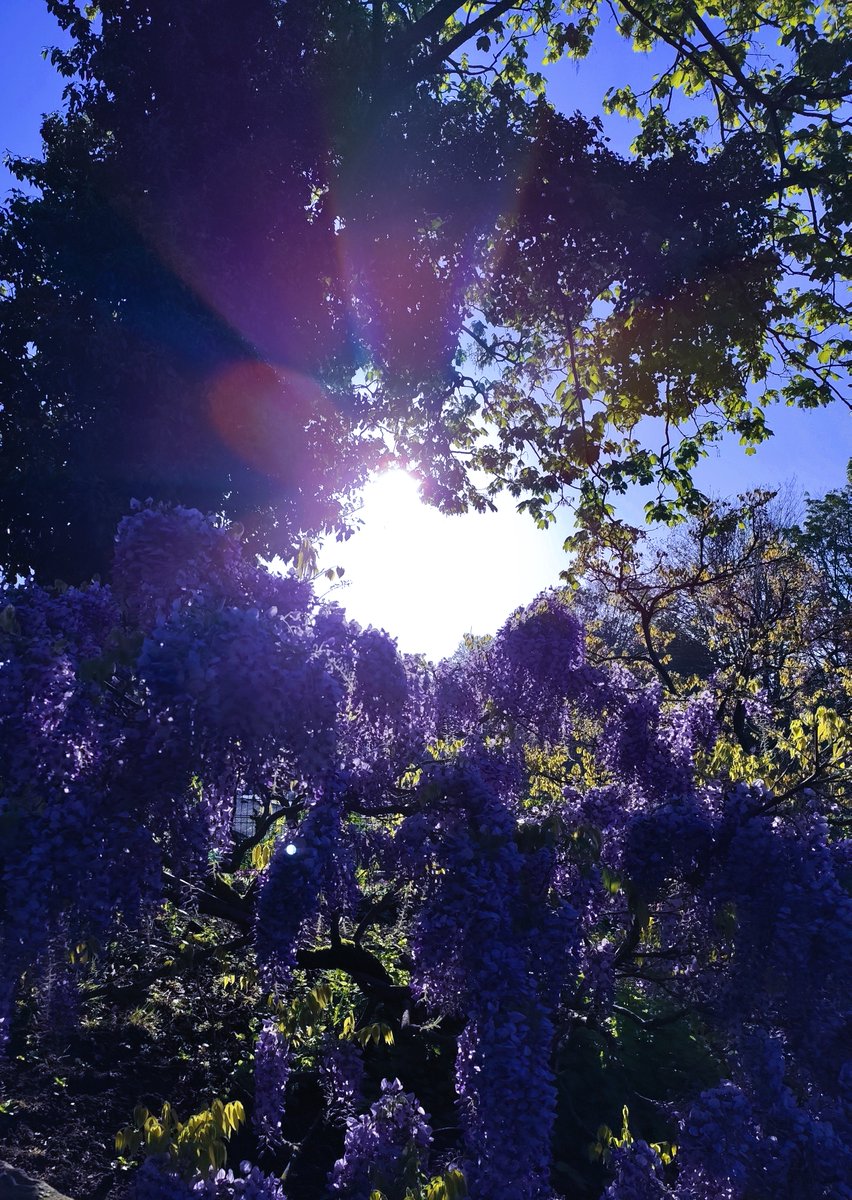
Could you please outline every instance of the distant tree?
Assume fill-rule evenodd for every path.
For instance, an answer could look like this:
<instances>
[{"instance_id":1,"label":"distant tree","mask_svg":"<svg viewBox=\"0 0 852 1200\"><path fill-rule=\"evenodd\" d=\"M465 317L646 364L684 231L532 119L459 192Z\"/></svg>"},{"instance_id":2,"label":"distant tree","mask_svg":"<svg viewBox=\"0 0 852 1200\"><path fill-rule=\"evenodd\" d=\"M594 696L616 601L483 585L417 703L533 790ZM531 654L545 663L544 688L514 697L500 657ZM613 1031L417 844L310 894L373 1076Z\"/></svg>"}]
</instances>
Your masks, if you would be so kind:
<instances>
[{"instance_id":1,"label":"distant tree","mask_svg":"<svg viewBox=\"0 0 852 1200\"><path fill-rule=\"evenodd\" d=\"M852 697L848 668L852 660L852 629L844 599L836 594L832 574L823 570L818 556L806 553L801 532L794 525L793 499L770 492L754 492L731 502L716 501L700 516L666 535L648 539L616 530L575 563L576 605L590 627L590 652L597 663L617 661L657 681L672 699L713 690L723 736L716 750L732 757L729 767L768 780L779 790L807 777L810 786L818 779L848 795ZM820 502L808 501L810 516Z\"/></svg>"},{"instance_id":2,"label":"distant tree","mask_svg":"<svg viewBox=\"0 0 852 1200\"><path fill-rule=\"evenodd\" d=\"M623 160L607 149L595 120L562 117L547 103L533 57L582 58L594 40L598 10L531 0L475 5L287 0L102 0L46 0L72 42L51 58L67 79L64 111L45 119L43 160L11 160L12 169L36 194L12 193L0 218L0 559L6 568L79 579L108 566L114 523L132 495L174 499L238 517L260 551L291 554L300 530L347 530L346 497L391 452L421 474L428 497L448 510L485 506L505 487L544 524L557 504L573 495L582 537L612 518L612 497L634 481L657 484L648 515L666 520L701 507L691 467L726 428L752 444L767 435L760 396L815 406L838 396L849 351L838 279L845 278L847 124L841 107L849 89L848 14L831 4L685 10L615 5L618 30L640 50L667 45L675 58L644 99L620 88L606 104L642 118L635 159ZM701 111L677 125L664 112L675 89L716 99L718 122ZM665 426L660 449L634 431L649 414ZM764 45L780 36L783 48L769 66ZM782 387L766 382L775 368L788 374Z\"/></svg>"},{"instance_id":3,"label":"distant tree","mask_svg":"<svg viewBox=\"0 0 852 1200\"><path fill-rule=\"evenodd\" d=\"M849 481L843 489L831 491L821 498L807 497L806 502L806 514L802 526L792 531L795 542L803 552L817 564L825 580L833 601L848 621L852 607L852 459L846 469Z\"/></svg>"}]
</instances>

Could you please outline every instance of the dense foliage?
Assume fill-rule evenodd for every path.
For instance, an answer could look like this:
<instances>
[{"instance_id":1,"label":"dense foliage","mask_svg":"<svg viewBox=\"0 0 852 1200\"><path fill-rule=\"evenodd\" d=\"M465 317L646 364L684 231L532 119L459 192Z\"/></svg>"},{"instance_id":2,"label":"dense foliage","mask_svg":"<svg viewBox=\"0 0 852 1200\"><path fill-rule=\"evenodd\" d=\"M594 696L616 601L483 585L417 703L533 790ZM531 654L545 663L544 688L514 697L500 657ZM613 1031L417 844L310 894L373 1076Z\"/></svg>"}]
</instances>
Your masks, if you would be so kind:
<instances>
[{"instance_id":1,"label":"dense foliage","mask_svg":"<svg viewBox=\"0 0 852 1200\"><path fill-rule=\"evenodd\" d=\"M0 636L0 938L4 1039L19 1047L33 1022L52 1038L80 1022L103 1021L129 990L141 1022L156 990L204 968L210 993L232 995L243 1055L222 1049L229 1100L201 1094L194 1116L139 1108L117 1139L126 1158L146 1157L132 1186L138 1200L193 1197L451 1197L466 1190L476 1200L538 1200L563 1195L620 1200L831 1200L850 1195L849 1064L844 1060L852 914L842 882L849 854L836 792L817 783L775 792L714 760L721 716L712 689L675 699L618 665L591 665L581 625L559 595L547 594L511 617L496 636L437 666L401 656L385 633L356 627L299 581L260 569L233 529L189 509L141 506L120 525L111 584L52 591L29 581L4 590ZM225 1161L230 1139L246 1159L236 1170Z\"/></svg>"},{"instance_id":2,"label":"dense foliage","mask_svg":"<svg viewBox=\"0 0 852 1200\"><path fill-rule=\"evenodd\" d=\"M547 100L545 89L606 34L597 3L491 0L480 4L291 0L105 0L46 0L71 42L52 58L67 80L65 109L43 123L44 158L10 163L31 194L12 193L0 217L0 564L74 582L108 569L113 527L133 495L228 512L263 549L290 555L299 530L348 530L347 498L376 461L392 453L419 472L429 498L448 509L486 505L506 487L544 523L568 496L587 531L612 518L611 499L634 482L656 485L647 511L665 519L700 506L691 471L706 447L727 429L751 445L766 436L765 404L775 398L811 407L844 398L848 366L849 8L831 1L670 6L644 0L612 4L608 36L625 38L661 67L645 94L617 87L606 104L639 120L634 157L620 158L606 144L595 115L565 117ZM682 123L671 117L678 92L688 98Z\"/></svg>"},{"instance_id":3,"label":"dense foliage","mask_svg":"<svg viewBox=\"0 0 852 1200\"><path fill-rule=\"evenodd\" d=\"M842 489L829 492L821 498L808 498L806 516L801 529L797 529L794 535L796 544L802 552L815 560L824 578L831 601L843 618L849 619L852 602L852 459L847 468L848 484Z\"/></svg>"},{"instance_id":4,"label":"dense foliage","mask_svg":"<svg viewBox=\"0 0 852 1200\"><path fill-rule=\"evenodd\" d=\"M799 786L803 778L841 795L849 788L849 718L852 711L852 614L845 591L849 556L848 528L852 511L852 490L847 488L805 502L804 520L792 495L758 492L709 506L699 517L665 536L604 537L573 564L577 606L587 622L590 654L596 663L624 661L643 679L656 679L668 695L685 697L709 685L716 698L721 733L713 755L740 779L762 779L776 792Z\"/></svg>"}]
</instances>

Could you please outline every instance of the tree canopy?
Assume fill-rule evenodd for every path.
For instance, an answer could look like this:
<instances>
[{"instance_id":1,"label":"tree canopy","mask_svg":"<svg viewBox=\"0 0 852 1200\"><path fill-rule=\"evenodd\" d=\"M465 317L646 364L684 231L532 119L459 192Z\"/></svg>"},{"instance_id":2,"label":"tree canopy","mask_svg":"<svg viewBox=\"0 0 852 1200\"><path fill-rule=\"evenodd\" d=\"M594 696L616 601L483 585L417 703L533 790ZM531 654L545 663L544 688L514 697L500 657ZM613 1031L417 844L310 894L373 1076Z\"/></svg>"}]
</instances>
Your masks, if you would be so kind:
<instances>
[{"instance_id":1,"label":"tree canopy","mask_svg":"<svg viewBox=\"0 0 852 1200\"><path fill-rule=\"evenodd\" d=\"M107 568L115 523L132 496L180 501L239 518L260 551L290 553L299 530L347 530L347 498L371 468L393 455L420 475L429 498L448 510L485 506L505 487L542 522L570 495L584 531L613 519L612 499L633 481L655 485L648 515L668 520L702 506L691 473L708 444L729 429L751 444L766 436L765 404L776 399L812 407L842 396L848 363L849 115L849 17L845 6L829 4L559 6L547 0L484 4L201 0L178 7L163 0L47 1L72 41L52 59L67 79L64 111L45 120L43 158L10 164L35 194L12 193L0 218L0 445L3 565L76 580ZM552 108L538 60L552 72L587 53L606 19L639 50L669 55L644 96L616 88L604 103L640 119L634 156L621 158L608 147L592 114L567 116ZM669 115L676 92L687 98L685 121ZM664 430L654 444L646 417Z\"/></svg>"}]
</instances>

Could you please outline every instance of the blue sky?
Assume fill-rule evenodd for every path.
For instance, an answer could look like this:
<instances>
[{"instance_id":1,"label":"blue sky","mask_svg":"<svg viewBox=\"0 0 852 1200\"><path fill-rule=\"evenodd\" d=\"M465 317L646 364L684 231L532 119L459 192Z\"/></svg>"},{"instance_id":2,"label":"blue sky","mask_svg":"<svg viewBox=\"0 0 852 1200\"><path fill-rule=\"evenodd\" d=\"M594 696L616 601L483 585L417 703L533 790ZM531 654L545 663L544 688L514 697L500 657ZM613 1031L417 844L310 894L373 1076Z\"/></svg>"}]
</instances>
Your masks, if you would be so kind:
<instances>
[{"instance_id":1,"label":"blue sky","mask_svg":"<svg viewBox=\"0 0 852 1200\"><path fill-rule=\"evenodd\" d=\"M464 632L491 633L512 608L531 599L542 588L556 581L564 563L561 547L568 519L544 534L505 504L497 516L452 518L421 509L409 484L399 479L376 486L365 498L365 528L346 548L330 547L324 561L344 563L351 585L336 596L358 620L387 627L407 650L422 649L435 657L452 651ZM698 467L699 483L712 494L727 495L793 480L801 491L816 494L844 485L846 463L852 455L852 421L846 408L809 412L783 408L770 409L768 422L776 436L749 458L733 438L727 439ZM40 52L61 40L59 28L39 0L0 0L0 151L37 156L41 115L60 106L63 82ZM605 32L583 64L562 64L548 71L553 98L566 111L598 112L599 100L608 85L646 81L654 68L653 60L637 55L613 32ZM626 151L632 136L630 123L613 117L605 125L615 149ZM0 193L15 182L0 167Z\"/></svg>"},{"instance_id":2,"label":"blue sky","mask_svg":"<svg viewBox=\"0 0 852 1200\"><path fill-rule=\"evenodd\" d=\"M42 48L60 43L61 31L40 0L3 0L0 4L0 156L8 152L25 155L37 154L40 146L39 130L42 114L60 106L63 82L49 62L41 58ZM0 167L0 189L4 193L14 182L4 167Z\"/></svg>"}]
</instances>

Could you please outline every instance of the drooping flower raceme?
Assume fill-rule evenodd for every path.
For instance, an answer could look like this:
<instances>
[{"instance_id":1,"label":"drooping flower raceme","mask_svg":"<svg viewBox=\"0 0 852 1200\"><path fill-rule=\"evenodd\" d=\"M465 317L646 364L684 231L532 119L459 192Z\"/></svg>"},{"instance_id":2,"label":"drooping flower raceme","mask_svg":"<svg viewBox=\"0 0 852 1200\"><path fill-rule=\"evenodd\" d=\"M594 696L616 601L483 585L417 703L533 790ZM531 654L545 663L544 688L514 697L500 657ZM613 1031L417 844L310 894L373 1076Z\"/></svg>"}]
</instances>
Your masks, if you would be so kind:
<instances>
[{"instance_id":1,"label":"drooping flower raceme","mask_svg":"<svg viewBox=\"0 0 852 1200\"><path fill-rule=\"evenodd\" d=\"M269 1147L279 1143L282 1135L281 1127L286 1101L286 1090L291 1068L289 1045L274 1021L265 1021L255 1043L254 1096L253 1122L260 1144Z\"/></svg>"},{"instance_id":2,"label":"drooping flower raceme","mask_svg":"<svg viewBox=\"0 0 852 1200\"><path fill-rule=\"evenodd\" d=\"M343 1156L335 1162L329 1181L331 1193L349 1200L368 1200L375 1191L395 1195L406 1182L415 1183L426 1168L432 1135L427 1116L413 1094L405 1092L399 1080L384 1079L381 1086L381 1095L366 1114L348 1119Z\"/></svg>"}]
</instances>

